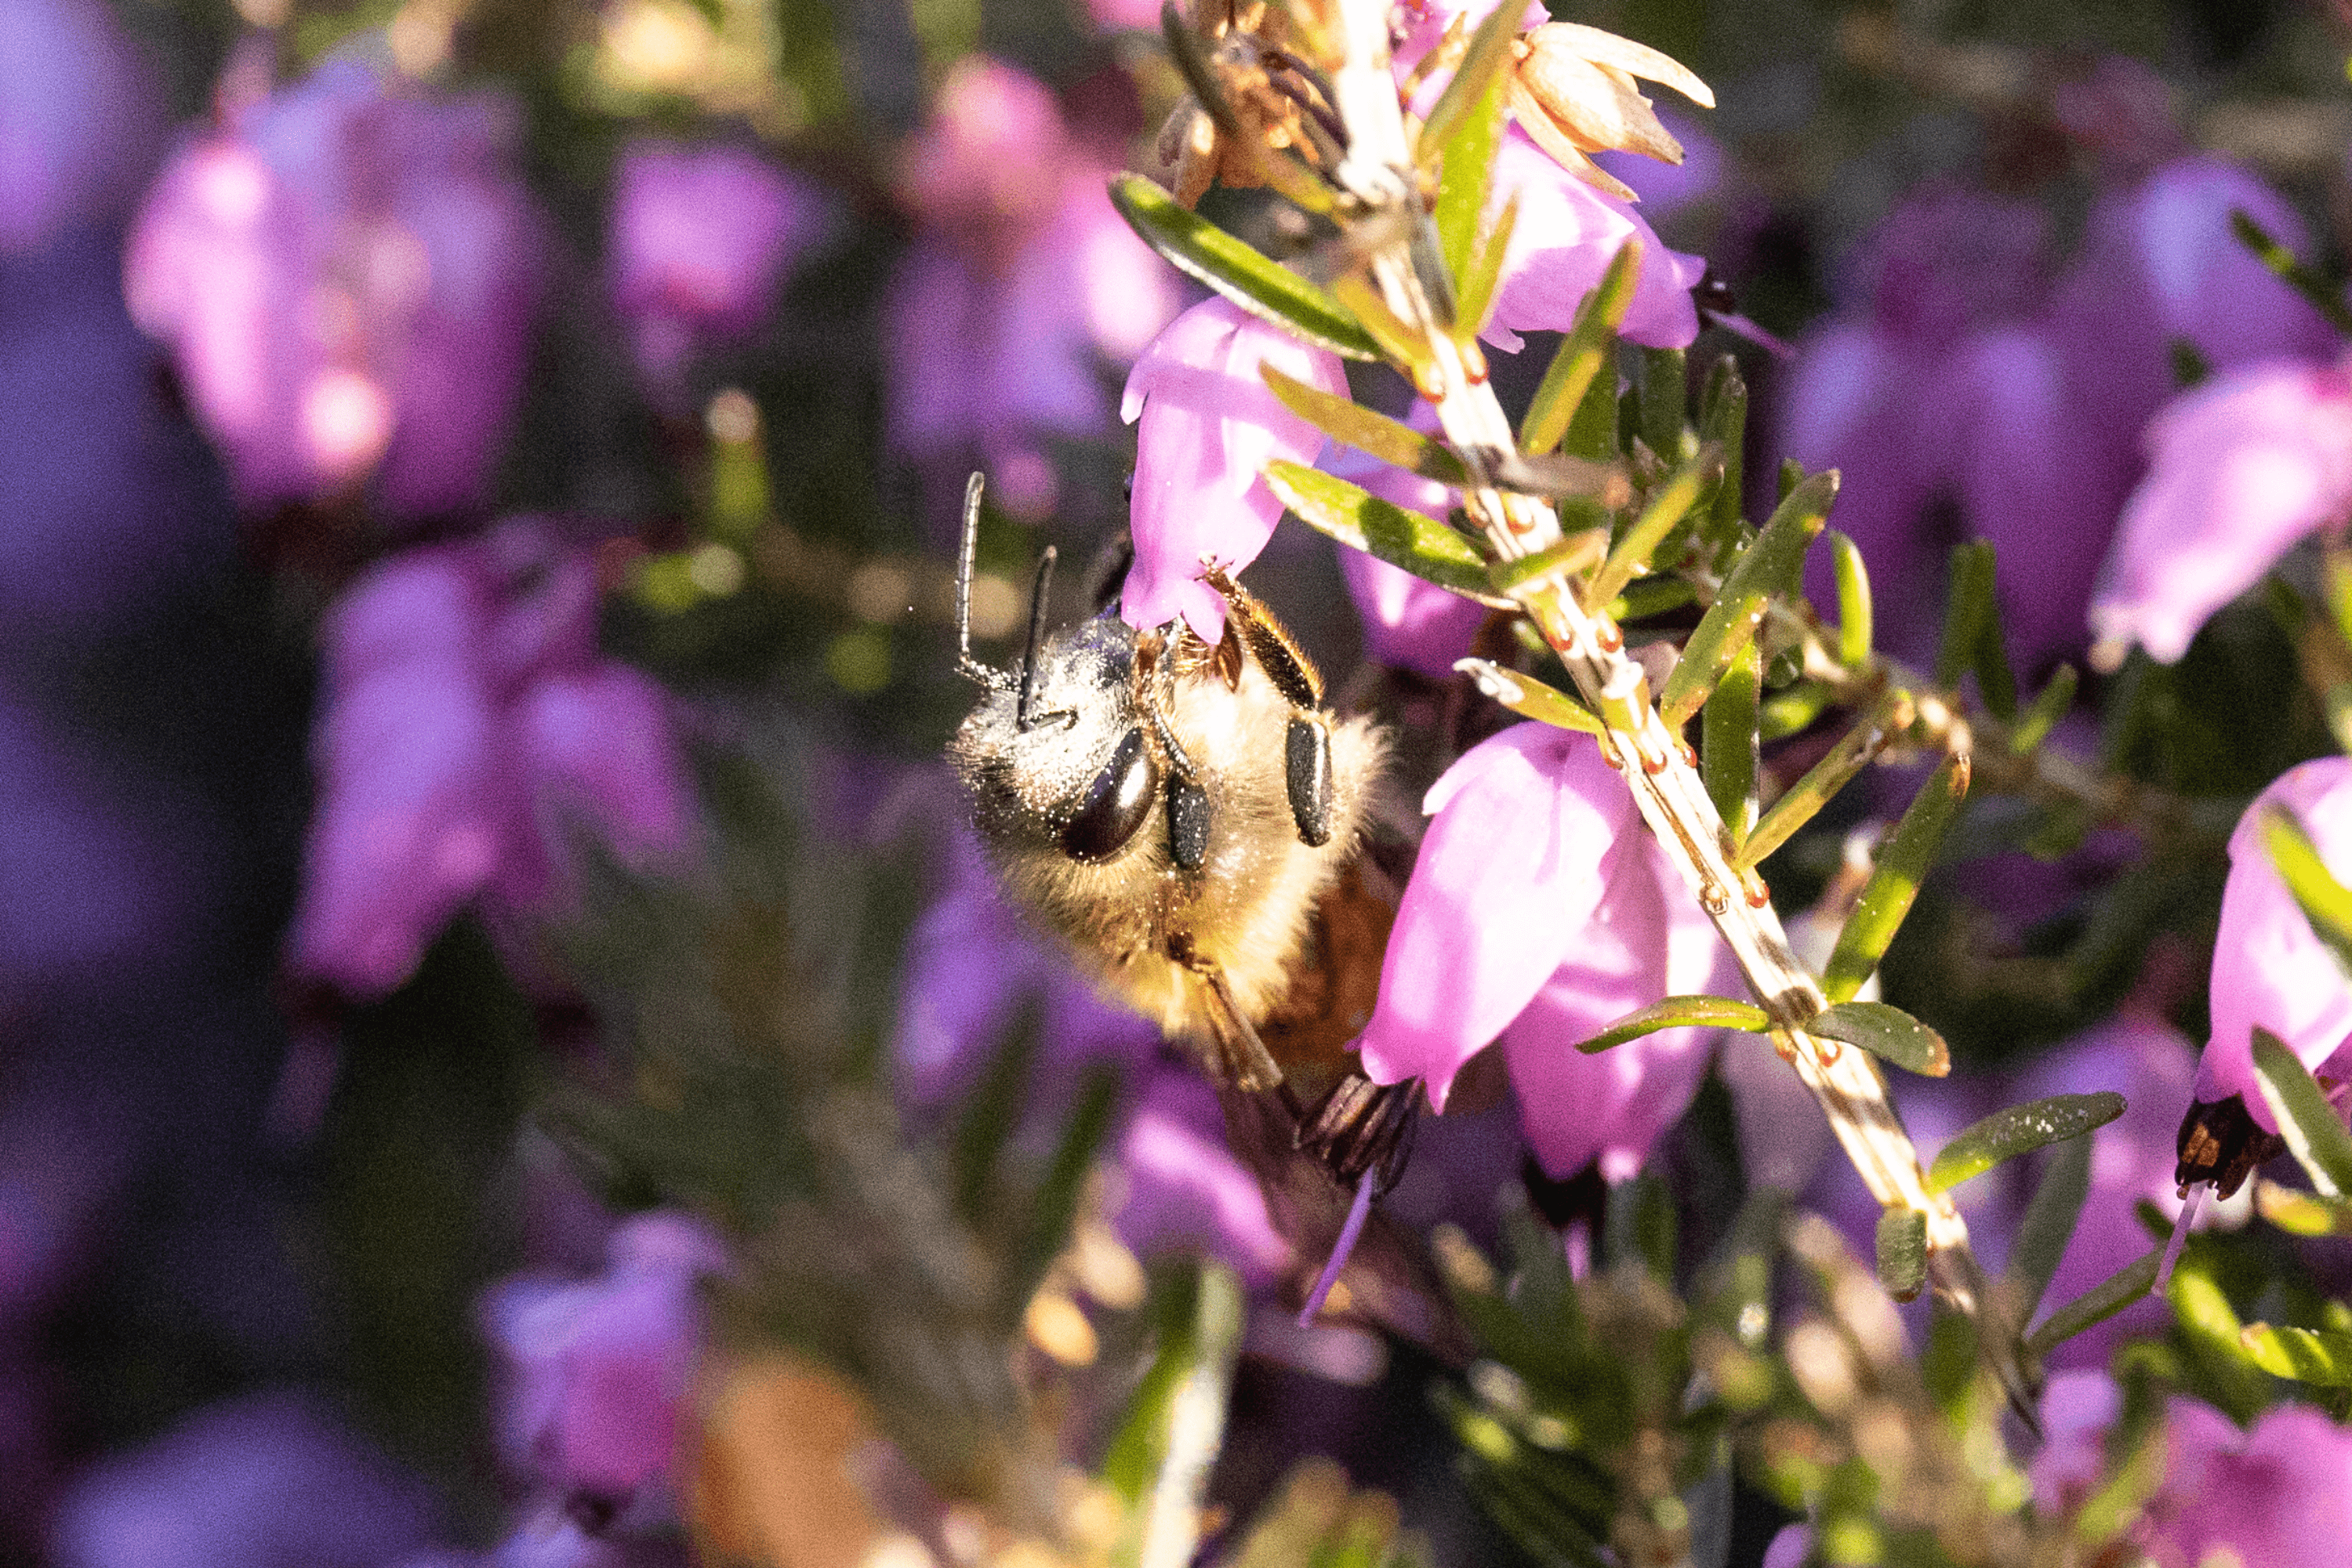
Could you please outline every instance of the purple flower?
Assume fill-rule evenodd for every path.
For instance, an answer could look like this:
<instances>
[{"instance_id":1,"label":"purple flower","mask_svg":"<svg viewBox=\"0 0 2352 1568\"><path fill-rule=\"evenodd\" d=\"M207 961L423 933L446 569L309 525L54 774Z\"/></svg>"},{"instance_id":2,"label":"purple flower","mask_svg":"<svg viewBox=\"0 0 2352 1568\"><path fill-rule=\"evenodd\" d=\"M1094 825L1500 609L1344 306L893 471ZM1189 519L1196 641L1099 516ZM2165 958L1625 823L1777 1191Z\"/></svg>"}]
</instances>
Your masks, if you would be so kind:
<instances>
[{"instance_id":1,"label":"purple flower","mask_svg":"<svg viewBox=\"0 0 2352 1568\"><path fill-rule=\"evenodd\" d=\"M2200 1568L2225 1550L2248 1565L2341 1563L2352 1558L2352 1434L2310 1405L2283 1404L2265 1411L2244 1434L2217 1409L2177 1396L2167 1404L2168 1461L2164 1482L2149 1503L2137 1534L2159 1568Z\"/></svg>"},{"instance_id":2,"label":"purple flower","mask_svg":"<svg viewBox=\"0 0 2352 1568\"><path fill-rule=\"evenodd\" d=\"M100 0L19 0L0 32L0 255L36 249L69 226L119 216L161 146L156 86L138 52Z\"/></svg>"},{"instance_id":3,"label":"purple flower","mask_svg":"<svg viewBox=\"0 0 2352 1568\"><path fill-rule=\"evenodd\" d=\"M335 497L371 482L386 511L403 519L481 505L520 392L537 276L538 229L528 198L508 166L506 114L490 100L436 104L401 93L366 65L337 58L296 88L240 110L226 129L192 139L168 164L138 219L125 261L125 291L139 324L171 346L199 416L227 455L243 500L257 507Z\"/></svg>"},{"instance_id":4,"label":"purple flower","mask_svg":"<svg viewBox=\"0 0 2352 1568\"><path fill-rule=\"evenodd\" d=\"M288 942L294 971L362 997L392 990L414 969L425 944L459 908L487 892L492 917L516 922L559 897L564 882L555 848L566 813L593 824L618 852L638 858L682 850L692 816L684 771L657 688L634 668L594 656L593 567L538 520L513 520L477 542L417 551L378 565L337 606L325 627L327 698L317 732L320 804L311 826L304 891Z\"/></svg>"},{"instance_id":5,"label":"purple flower","mask_svg":"<svg viewBox=\"0 0 2352 1568\"><path fill-rule=\"evenodd\" d=\"M2105 1435L2122 1411L2122 1393L2110 1375L2100 1370L2059 1371L2048 1380L2040 1412L2045 1436L2043 1446L2032 1463L2029 1475L2037 1509L2046 1516L2073 1512L2096 1490L2105 1473Z\"/></svg>"},{"instance_id":6,"label":"purple flower","mask_svg":"<svg viewBox=\"0 0 2352 1568\"><path fill-rule=\"evenodd\" d=\"M2023 1081L2015 1098L2022 1101L2061 1093L2120 1091L2127 1103L2124 1116L2094 1132L2089 1191L2074 1234L2045 1293L2052 1305L2071 1301L2146 1253L2148 1242L2134 1214L2137 1204L2148 1201L2171 1218L2182 1208L2175 1180L2177 1131L2196 1076L2195 1049L2157 1015L2128 1005L2118 1016L2068 1043ZM2161 1329L2168 1311L2161 1298L2148 1298L2060 1346L2050 1357L2053 1367L2104 1366L2112 1350L2126 1338Z\"/></svg>"},{"instance_id":7,"label":"purple flower","mask_svg":"<svg viewBox=\"0 0 2352 1568\"><path fill-rule=\"evenodd\" d=\"M1694 118L1670 107L1659 107L1655 116L1685 153L1680 163L1667 163L1635 153L1610 149L1595 153L1591 158L1604 172L1635 191L1643 218L1653 223L1666 223L1715 199L1724 184L1729 160L1719 142Z\"/></svg>"},{"instance_id":8,"label":"purple flower","mask_svg":"<svg viewBox=\"0 0 2352 1568\"><path fill-rule=\"evenodd\" d=\"M1069 1082L1083 1063L1102 1060L1132 1071L1147 1065L1160 1040L1152 1023L1105 1003L1026 929L1002 896L971 832L959 829L945 847L948 868L942 889L909 934L893 1053L899 1089L916 1106L936 1106L969 1089L984 1069L1024 1000L1039 1003L1042 1056L1050 1081Z\"/></svg>"},{"instance_id":9,"label":"purple flower","mask_svg":"<svg viewBox=\"0 0 2352 1568\"><path fill-rule=\"evenodd\" d=\"M697 1280L724 1272L729 1264L721 1243L697 1222L680 1215L657 1212L631 1219L614 1232L605 1275L584 1283L516 1279L492 1289L481 1306L486 1332L505 1361L508 1383L501 1415L501 1438L512 1464L561 1489L622 1500L668 1475L677 1447L678 1416L696 1364L701 1331Z\"/></svg>"},{"instance_id":10,"label":"purple flower","mask_svg":"<svg viewBox=\"0 0 2352 1568\"><path fill-rule=\"evenodd\" d=\"M1050 92L1032 78L983 56L960 61L940 89L931 123L903 161L898 188L922 230L893 282L886 306L891 444L917 458L960 466L976 453L992 468L999 501L1029 515L1052 510L1057 481L1039 446L1045 437L1097 435L1110 426L1105 371L1129 363L1180 308L1175 275L1119 219L1104 189L1112 171L1071 137Z\"/></svg>"},{"instance_id":11,"label":"purple flower","mask_svg":"<svg viewBox=\"0 0 2352 1568\"><path fill-rule=\"evenodd\" d=\"M1215 1094L1205 1082L1188 1071L1170 1068L1153 1073L1112 1151L1111 1164L1122 1196L1110 1219L1122 1242L1146 1258L1171 1250L1194 1251L1227 1261L1253 1286L1272 1282L1290 1262L1291 1247L1274 1226L1259 1181L1228 1149Z\"/></svg>"},{"instance_id":12,"label":"purple flower","mask_svg":"<svg viewBox=\"0 0 2352 1568\"><path fill-rule=\"evenodd\" d=\"M1132 626L1150 628L1181 616L1213 647L1222 637L1225 609L1221 596L1199 580L1208 560L1238 573L1261 552L1284 509L1261 475L1273 459L1311 462L1323 447L1323 433L1279 403L1260 377L1263 364L1332 395L1348 395L1347 383L1337 355L1307 345L1219 297L1192 308L1165 329L1144 352L1125 384L1121 417L1140 424L1130 510L1136 557L1125 586L1120 613Z\"/></svg>"},{"instance_id":13,"label":"purple flower","mask_svg":"<svg viewBox=\"0 0 2352 1568\"><path fill-rule=\"evenodd\" d=\"M428 1544L433 1511L428 1489L362 1443L317 1400L296 1393L269 1393L214 1405L141 1448L107 1458L88 1469L58 1510L50 1559L61 1568L313 1568L320 1563L373 1563L396 1560Z\"/></svg>"},{"instance_id":14,"label":"purple flower","mask_svg":"<svg viewBox=\"0 0 2352 1568\"><path fill-rule=\"evenodd\" d=\"M2352 501L2352 374L2342 364L2323 367L2273 360L2223 375L2172 402L2146 430L2152 469L2130 500L2090 616L2105 658L2119 660L2123 647L2137 641L2159 661L2175 662L2210 614L2254 583L2298 539L2342 519Z\"/></svg>"},{"instance_id":15,"label":"purple flower","mask_svg":"<svg viewBox=\"0 0 2352 1568\"><path fill-rule=\"evenodd\" d=\"M1433 816L1391 932L1374 1014L1359 1045L1367 1075L1382 1083L1423 1078L1433 1106L1442 1111L1454 1076L1468 1058L1500 1037L1533 1150L1549 1173L1563 1177L1596 1158L1612 1182L1633 1175L1657 1133L1679 1115L1704 1073L1708 1032L1665 1030L1594 1057L1572 1049L1614 1018L1671 994L1719 984L1720 948L1699 906L1639 821L1630 793L1586 736L1526 723L1481 742L1438 779L1423 805Z\"/></svg>"},{"instance_id":16,"label":"purple flower","mask_svg":"<svg viewBox=\"0 0 2352 1568\"><path fill-rule=\"evenodd\" d=\"M1626 239L1638 239L1643 249L1635 288L1621 335L1651 347L1681 347L1694 340L1699 324L1689 292L1705 272L1704 259L1669 250L1630 204L1597 190L1558 164L1514 124L1507 132L1496 154L1490 201L1497 209L1516 195L1520 205L1506 254L1493 314L1481 336L1506 353L1520 350L1525 331L1564 331L1572 324L1577 306L1596 285Z\"/></svg>"},{"instance_id":17,"label":"purple flower","mask_svg":"<svg viewBox=\"0 0 2352 1568\"><path fill-rule=\"evenodd\" d=\"M639 366L650 378L669 383L698 343L740 339L755 331L772 307L781 279L796 257L820 235L826 219L824 197L814 187L748 152L726 147L694 148L642 141L624 153L617 173L610 220L609 259L614 302L631 329Z\"/></svg>"},{"instance_id":18,"label":"purple flower","mask_svg":"<svg viewBox=\"0 0 2352 1568\"><path fill-rule=\"evenodd\" d=\"M2275 1120L2255 1080L2251 1031L2259 1026L2279 1038L2308 1068L2315 1069L2352 1036L2352 985L2275 869L2263 844L2261 825L2267 807L2285 807L2298 820L2337 879L2352 882L2352 759L2333 757L2306 762L2282 774L2259 795L2231 837L2231 867L2223 891L2210 984L2211 1033L2197 1073L2195 1099L2210 1104L2237 1094L2261 1127L2275 1133Z\"/></svg>"},{"instance_id":19,"label":"purple flower","mask_svg":"<svg viewBox=\"0 0 2352 1568\"><path fill-rule=\"evenodd\" d=\"M1486 614L1482 605L1357 550L1342 548L1338 552L1341 572L1362 622L1367 655L1381 663L1411 668L1439 681L1450 678L1455 661L1469 653L1470 642ZM1442 519L1452 506L1450 489L1438 480L1424 479L1353 448L1334 444L1321 467L1395 505ZM1408 423L1427 434L1436 433L1435 409L1424 401L1416 401Z\"/></svg>"}]
</instances>

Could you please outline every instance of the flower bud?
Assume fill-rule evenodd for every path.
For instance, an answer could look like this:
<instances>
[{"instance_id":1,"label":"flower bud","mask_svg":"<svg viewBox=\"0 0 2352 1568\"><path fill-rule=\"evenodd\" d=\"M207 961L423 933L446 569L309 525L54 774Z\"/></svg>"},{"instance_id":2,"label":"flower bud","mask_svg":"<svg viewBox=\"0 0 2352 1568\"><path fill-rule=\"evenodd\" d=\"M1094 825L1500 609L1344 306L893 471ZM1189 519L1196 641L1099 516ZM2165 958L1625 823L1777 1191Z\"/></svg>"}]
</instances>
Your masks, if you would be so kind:
<instances>
[{"instance_id":1,"label":"flower bud","mask_svg":"<svg viewBox=\"0 0 2352 1568\"><path fill-rule=\"evenodd\" d=\"M1635 199L1633 191L1591 162L1585 154L1604 150L1626 150L1672 163L1681 163L1684 150L1655 115L1650 100L1639 92L1635 78L1662 82L1705 107L1714 107L1714 94L1696 75L1661 52L1605 31L1577 24L1554 22L1536 27L1514 46L1518 63L1507 94L1513 115L1538 144L1579 178L1622 199Z\"/></svg>"}]
</instances>

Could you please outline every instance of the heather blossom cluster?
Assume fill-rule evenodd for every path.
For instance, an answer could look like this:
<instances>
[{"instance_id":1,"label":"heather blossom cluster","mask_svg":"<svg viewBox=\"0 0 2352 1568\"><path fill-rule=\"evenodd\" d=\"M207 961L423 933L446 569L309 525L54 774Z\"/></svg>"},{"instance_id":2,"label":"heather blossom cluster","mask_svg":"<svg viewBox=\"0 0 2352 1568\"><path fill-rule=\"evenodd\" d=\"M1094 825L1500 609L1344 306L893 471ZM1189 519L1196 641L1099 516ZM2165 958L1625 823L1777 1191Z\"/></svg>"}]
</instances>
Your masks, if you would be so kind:
<instances>
[{"instance_id":1,"label":"heather blossom cluster","mask_svg":"<svg viewBox=\"0 0 2352 1568\"><path fill-rule=\"evenodd\" d=\"M254 0L200 21L22 0L0 51L0 1554L85 1568L475 1568L1451 1562L1474 1511L1540 1561L1811 1563L2282 1565L2352 1557L2344 1237L2352 1234L2352 318L2305 159L2249 163L2145 65L2068 51L1972 55L1875 15L1840 23L1845 58L2000 128L1898 195L1762 124L1822 74L1751 75L1703 27L1692 60L1517 0L916 7L905 19L627 0L565 26L424 0L351 18ZM957 656L1021 626L1022 584L1037 595L1008 663L1022 732L1082 728L1025 689L1055 637L1125 650L1094 695L1139 715L1098 786L1155 822L1163 890L1244 764L1213 726L1181 749L1153 681L1276 689L1288 721L1277 837L1311 844L1316 735L1368 719L1383 737L1343 872L1299 905L1289 991L1224 1023L1290 1077L1251 1087L1098 992L1022 910L938 759ZM1825 314L1775 246L1877 205L1829 255ZM979 468L970 538L948 558L937 504ZM1328 1447L1401 1489L1370 1499L1304 1461ZM155 44L207 28L200 73ZM1075 526L1117 507L1124 552Z\"/></svg>"}]
</instances>

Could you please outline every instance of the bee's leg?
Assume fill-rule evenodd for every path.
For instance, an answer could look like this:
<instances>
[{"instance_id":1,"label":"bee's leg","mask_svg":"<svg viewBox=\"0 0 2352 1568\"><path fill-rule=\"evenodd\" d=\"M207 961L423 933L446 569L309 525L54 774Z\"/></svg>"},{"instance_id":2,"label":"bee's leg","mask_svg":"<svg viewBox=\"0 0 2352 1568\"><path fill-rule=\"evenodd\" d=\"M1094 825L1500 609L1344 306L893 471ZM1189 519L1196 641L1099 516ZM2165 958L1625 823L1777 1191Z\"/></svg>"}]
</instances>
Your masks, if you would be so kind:
<instances>
[{"instance_id":1,"label":"bee's leg","mask_svg":"<svg viewBox=\"0 0 2352 1568\"><path fill-rule=\"evenodd\" d=\"M1171 858L1181 870L1199 871L1207 857L1210 811L1208 796L1190 755L1174 733L1166 715L1173 704L1174 670L1161 633L1153 630L1138 637L1134 670L1136 705L1147 718L1167 763L1167 813Z\"/></svg>"},{"instance_id":2,"label":"bee's leg","mask_svg":"<svg viewBox=\"0 0 2352 1568\"><path fill-rule=\"evenodd\" d=\"M1226 599L1231 624L1276 689L1295 708L1286 735L1285 775L1287 796L1300 839L1318 848L1331 841L1334 806L1329 720L1321 708L1322 682L1311 661L1270 613L1221 567L1212 566L1202 579Z\"/></svg>"},{"instance_id":3,"label":"bee's leg","mask_svg":"<svg viewBox=\"0 0 2352 1568\"><path fill-rule=\"evenodd\" d=\"M1300 1122L1298 1146L1314 1156L1343 1187L1353 1187L1367 1170L1373 1173L1374 1195L1383 1195L1399 1181L1410 1155L1418 1126L1420 1087L1418 1079L1385 1086L1373 1083L1360 1072L1351 1072Z\"/></svg>"},{"instance_id":4,"label":"bee's leg","mask_svg":"<svg viewBox=\"0 0 2352 1568\"><path fill-rule=\"evenodd\" d=\"M1203 987L1215 1049L1206 1065L1213 1078L1247 1093L1285 1089L1285 1075L1234 997L1220 965L1194 952L1189 936L1179 932L1169 939L1169 956L1192 973Z\"/></svg>"}]
</instances>

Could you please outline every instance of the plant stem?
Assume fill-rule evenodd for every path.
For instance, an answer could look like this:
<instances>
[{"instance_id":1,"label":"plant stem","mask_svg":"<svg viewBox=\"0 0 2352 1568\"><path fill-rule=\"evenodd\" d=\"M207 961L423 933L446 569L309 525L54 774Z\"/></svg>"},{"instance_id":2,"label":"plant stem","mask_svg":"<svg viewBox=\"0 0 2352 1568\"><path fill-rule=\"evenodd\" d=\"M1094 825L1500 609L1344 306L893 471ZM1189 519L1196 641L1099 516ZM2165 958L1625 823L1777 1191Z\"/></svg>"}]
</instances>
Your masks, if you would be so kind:
<instances>
[{"instance_id":1,"label":"plant stem","mask_svg":"<svg viewBox=\"0 0 2352 1568\"><path fill-rule=\"evenodd\" d=\"M2015 1397L2030 1410L2029 1379L2015 1328L1999 1318L1969 1246L1966 1226L1948 1195L1929 1192L1916 1151L1892 1106L1883 1077L1867 1053L1812 1036L1806 1026L1828 1005L1817 980L1794 955L1761 879L1731 866L1729 837L1686 744L1660 718L1642 668L1624 655L1622 635L1601 611L1587 613L1558 575L1531 582L1515 595L1607 727L1603 751L1625 775L1643 819L1712 920L1771 1021L1774 1044L1820 1101L1849 1157L1881 1205L1922 1215L1937 1292L1978 1320L1988 1358ZM1470 471L1463 502L1500 560L1515 560L1552 547L1562 536L1556 510L1539 499L1501 490L1494 481L1499 459L1515 451L1513 429L1489 384L1475 342L1459 343L1440 319L1412 267L1407 237L1374 250L1370 270L1388 309L1414 331L1420 353L1411 374ZM1335 0L1343 59L1333 79L1349 147L1335 175L1362 217L1406 212L1408 235L1429 217L1411 175L1413 163L1389 59L1386 0Z\"/></svg>"}]
</instances>

